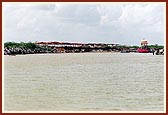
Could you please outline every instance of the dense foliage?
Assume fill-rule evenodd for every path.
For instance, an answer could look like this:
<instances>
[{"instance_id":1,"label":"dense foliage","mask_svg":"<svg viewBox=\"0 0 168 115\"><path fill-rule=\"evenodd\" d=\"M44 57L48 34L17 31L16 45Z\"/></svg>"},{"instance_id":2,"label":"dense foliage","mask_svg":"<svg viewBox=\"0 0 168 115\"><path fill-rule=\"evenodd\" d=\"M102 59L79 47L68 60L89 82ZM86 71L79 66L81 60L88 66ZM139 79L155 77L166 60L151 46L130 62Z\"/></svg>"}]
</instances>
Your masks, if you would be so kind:
<instances>
[{"instance_id":1,"label":"dense foliage","mask_svg":"<svg viewBox=\"0 0 168 115\"><path fill-rule=\"evenodd\" d=\"M163 49L165 47L161 45L148 45L148 48L152 49L150 48L155 49Z\"/></svg>"},{"instance_id":2,"label":"dense foliage","mask_svg":"<svg viewBox=\"0 0 168 115\"><path fill-rule=\"evenodd\" d=\"M35 44L30 42L26 43L22 42L18 43L14 42L6 42L5 44L4 42L4 47L9 48L21 48L32 49L39 48L39 46Z\"/></svg>"}]
</instances>

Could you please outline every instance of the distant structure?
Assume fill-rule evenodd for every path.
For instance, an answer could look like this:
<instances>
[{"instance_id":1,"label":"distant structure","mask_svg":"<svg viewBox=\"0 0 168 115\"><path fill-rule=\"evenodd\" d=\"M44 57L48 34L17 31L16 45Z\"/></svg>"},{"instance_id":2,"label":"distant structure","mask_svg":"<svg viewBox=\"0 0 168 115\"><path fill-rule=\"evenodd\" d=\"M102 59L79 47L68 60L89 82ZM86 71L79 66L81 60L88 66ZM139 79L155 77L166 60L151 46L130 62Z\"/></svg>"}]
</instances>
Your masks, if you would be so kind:
<instances>
[{"instance_id":1,"label":"distant structure","mask_svg":"<svg viewBox=\"0 0 168 115\"><path fill-rule=\"evenodd\" d=\"M148 41L144 39L142 40L141 41L141 46L142 47L138 48L137 52L142 53L149 53L149 51L147 47L148 43Z\"/></svg>"},{"instance_id":2,"label":"distant structure","mask_svg":"<svg viewBox=\"0 0 168 115\"><path fill-rule=\"evenodd\" d=\"M97 43L77 43L61 42L54 41L52 42L35 42L35 44L40 45L38 46L43 47L47 49L47 52L49 48L50 52L55 53L70 53L77 52L75 53L80 52L99 52L108 51L108 52L121 50L118 46L120 45L118 44L113 44Z\"/></svg>"},{"instance_id":3,"label":"distant structure","mask_svg":"<svg viewBox=\"0 0 168 115\"><path fill-rule=\"evenodd\" d=\"M146 49L148 44L148 41L144 39L142 40L141 41L141 47L144 49Z\"/></svg>"},{"instance_id":4,"label":"distant structure","mask_svg":"<svg viewBox=\"0 0 168 115\"><path fill-rule=\"evenodd\" d=\"M120 45L118 44L112 44L98 43L76 43L62 42L35 42L35 44L42 46L57 47L83 47L84 46L92 48L98 47L96 48L107 47L105 46L112 47Z\"/></svg>"}]
</instances>

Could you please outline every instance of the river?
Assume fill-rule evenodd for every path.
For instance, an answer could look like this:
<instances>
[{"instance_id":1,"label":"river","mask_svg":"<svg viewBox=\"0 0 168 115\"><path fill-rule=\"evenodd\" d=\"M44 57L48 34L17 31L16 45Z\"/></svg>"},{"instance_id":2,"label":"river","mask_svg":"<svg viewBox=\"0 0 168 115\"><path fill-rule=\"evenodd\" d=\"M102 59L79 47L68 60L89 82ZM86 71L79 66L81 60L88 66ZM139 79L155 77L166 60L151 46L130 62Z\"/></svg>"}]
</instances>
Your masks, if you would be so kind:
<instances>
[{"instance_id":1,"label":"river","mask_svg":"<svg viewBox=\"0 0 168 115\"><path fill-rule=\"evenodd\" d=\"M7 111L164 111L164 55L158 55L134 53L65 53L63 54L36 54L26 55L8 56L4 56L4 110Z\"/></svg>"}]
</instances>

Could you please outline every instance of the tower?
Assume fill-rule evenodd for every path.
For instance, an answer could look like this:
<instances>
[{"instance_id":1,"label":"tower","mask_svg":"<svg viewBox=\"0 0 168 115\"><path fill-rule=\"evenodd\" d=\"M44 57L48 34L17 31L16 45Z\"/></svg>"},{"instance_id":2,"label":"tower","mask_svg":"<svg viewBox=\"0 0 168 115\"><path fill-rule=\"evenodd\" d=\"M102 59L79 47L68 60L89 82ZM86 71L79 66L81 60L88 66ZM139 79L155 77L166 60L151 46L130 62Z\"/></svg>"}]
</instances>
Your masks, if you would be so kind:
<instances>
[{"instance_id":1,"label":"tower","mask_svg":"<svg viewBox=\"0 0 168 115\"><path fill-rule=\"evenodd\" d=\"M141 41L141 47L144 49L148 48L147 47L148 41L144 39L142 40Z\"/></svg>"}]
</instances>

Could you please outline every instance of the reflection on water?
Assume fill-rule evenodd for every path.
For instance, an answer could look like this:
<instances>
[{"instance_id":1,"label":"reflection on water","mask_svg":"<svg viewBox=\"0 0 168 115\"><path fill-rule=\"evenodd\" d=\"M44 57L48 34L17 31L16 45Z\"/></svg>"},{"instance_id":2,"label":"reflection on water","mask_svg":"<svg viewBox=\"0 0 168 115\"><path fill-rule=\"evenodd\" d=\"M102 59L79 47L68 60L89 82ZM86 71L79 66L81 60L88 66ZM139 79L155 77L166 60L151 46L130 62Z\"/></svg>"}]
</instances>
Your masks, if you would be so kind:
<instances>
[{"instance_id":1,"label":"reflection on water","mask_svg":"<svg viewBox=\"0 0 168 115\"><path fill-rule=\"evenodd\" d=\"M131 53L127 54L117 53L81 53L77 54L72 53L68 54L49 54L31 55L9 56L4 56L4 107L5 111L163 111L164 107L164 56L154 56L151 54L145 54Z\"/></svg>"}]
</instances>

